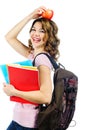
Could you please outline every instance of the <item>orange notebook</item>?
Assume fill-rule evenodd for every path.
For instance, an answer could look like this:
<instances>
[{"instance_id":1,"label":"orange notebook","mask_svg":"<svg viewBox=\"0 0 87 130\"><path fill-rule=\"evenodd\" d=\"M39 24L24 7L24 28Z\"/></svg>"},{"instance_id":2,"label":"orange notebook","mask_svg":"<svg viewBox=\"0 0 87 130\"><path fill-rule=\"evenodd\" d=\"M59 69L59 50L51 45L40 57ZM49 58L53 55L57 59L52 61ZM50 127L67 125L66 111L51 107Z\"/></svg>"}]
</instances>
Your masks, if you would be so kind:
<instances>
[{"instance_id":1,"label":"orange notebook","mask_svg":"<svg viewBox=\"0 0 87 130\"><path fill-rule=\"evenodd\" d=\"M13 85L16 89L23 91L32 91L39 90L39 82L38 69L37 71L36 67L25 66L25 67L11 65L7 65L8 74L9 78L9 83ZM12 97L11 95L10 100L13 101L24 103L30 103L38 105L38 104L31 102L30 102L19 97L13 96Z\"/></svg>"}]
</instances>

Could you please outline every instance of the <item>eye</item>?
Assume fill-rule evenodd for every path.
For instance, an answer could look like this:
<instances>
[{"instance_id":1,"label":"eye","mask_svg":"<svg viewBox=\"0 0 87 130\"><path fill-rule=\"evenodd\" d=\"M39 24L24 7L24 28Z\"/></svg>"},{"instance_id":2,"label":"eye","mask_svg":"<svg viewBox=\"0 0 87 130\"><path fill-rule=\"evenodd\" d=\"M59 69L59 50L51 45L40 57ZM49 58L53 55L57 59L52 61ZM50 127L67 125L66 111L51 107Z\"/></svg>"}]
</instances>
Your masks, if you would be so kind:
<instances>
[{"instance_id":1,"label":"eye","mask_svg":"<svg viewBox=\"0 0 87 130\"><path fill-rule=\"evenodd\" d=\"M39 30L41 33L45 33L45 31L46 30L43 29Z\"/></svg>"},{"instance_id":2,"label":"eye","mask_svg":"<svg viewBox=\"0 0 87 130\"><path fill-rule=\"evenodd\" d=\"M32 31L36 31L35 28L32 28L31 31L32 33Z\"/></svg>"}]
</instances>

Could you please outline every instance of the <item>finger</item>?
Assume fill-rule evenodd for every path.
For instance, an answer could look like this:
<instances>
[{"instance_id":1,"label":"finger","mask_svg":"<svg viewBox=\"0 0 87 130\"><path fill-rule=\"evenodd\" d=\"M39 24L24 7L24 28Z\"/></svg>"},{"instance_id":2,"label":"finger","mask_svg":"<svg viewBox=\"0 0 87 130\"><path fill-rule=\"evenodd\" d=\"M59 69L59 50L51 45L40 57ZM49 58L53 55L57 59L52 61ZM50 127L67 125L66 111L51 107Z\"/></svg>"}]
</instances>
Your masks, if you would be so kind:
<instances>
[{"instance_id":1,"label":"finger","mask_svg":"<svg viewBox=\"0 0 87 130\"><path fill-rule=\"evenodd\" d=\"M39 7L43 10L47 10L48 9L44 6Z\"/></svg>"},{"instance_id":2,"label":"finger","mask_svg":"<svg viewBox=\"0 0 87 130\"><path fill-rule=\"evenodd\" d=\"M38 8L38 13L41 14L43 13L41 12L45 12L47 9L43 6Z\"/></svg>"},{"instance_id":3,"label":"finger","mask_svg":"<svg viewBox=\"0 0 87 130\"><path fill-rule=\"evenodd\" d=\"M4 82L3 85L5 88L7 84Z\"/></svg>"}]
</instances>

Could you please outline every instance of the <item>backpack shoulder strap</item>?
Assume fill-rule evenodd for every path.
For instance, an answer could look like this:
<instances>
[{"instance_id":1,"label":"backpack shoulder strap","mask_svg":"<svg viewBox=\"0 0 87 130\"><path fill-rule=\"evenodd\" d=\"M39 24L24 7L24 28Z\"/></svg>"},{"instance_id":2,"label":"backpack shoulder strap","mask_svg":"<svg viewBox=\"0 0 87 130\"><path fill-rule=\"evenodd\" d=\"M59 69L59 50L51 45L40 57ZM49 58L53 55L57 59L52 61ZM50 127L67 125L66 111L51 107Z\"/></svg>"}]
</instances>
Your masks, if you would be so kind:
<instances>
[{"instance_id":1,"label":"backpack shoulder strap","mask_svg":"<svg viewBox=\"0 0 87 130\"><path fill-rule=\"evenodd\" d=\"M35 64L35 60L37 56L43 54L47 56L53 66L55 70L58 68L59 68L59 66L56 62L49 54L45 53L40 53L36 55L33 61L33 67Z\"/></svg>"}]
</instances>

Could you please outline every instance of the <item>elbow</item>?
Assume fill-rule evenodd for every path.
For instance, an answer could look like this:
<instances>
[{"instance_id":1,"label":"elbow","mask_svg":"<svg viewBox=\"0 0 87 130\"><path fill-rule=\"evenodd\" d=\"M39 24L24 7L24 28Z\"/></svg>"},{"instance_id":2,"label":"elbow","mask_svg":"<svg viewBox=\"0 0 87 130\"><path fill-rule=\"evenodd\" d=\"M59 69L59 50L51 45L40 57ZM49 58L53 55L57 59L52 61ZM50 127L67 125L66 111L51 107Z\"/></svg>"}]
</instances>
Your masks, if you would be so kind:
<instances>
[{"instance_id":1,"label":"elbow","mask_svg":"<svg viewBox=\"0 0 87 130\"><path fill-rule=\"evenodd\" d=\"M9 39L8 35L5 35L5 40L8 41L9 41Z\"/></svg>"},{"instance_id":2,"label":"elbow","mask_svg":"<svg viewBox=\"0 0 87 130\"><path fill-rule=\"evenodd\" d=\"M8 32L5 36L6 41L10 42L12 40L15 38L15 35L11 34L13 33Z\"/></svg>"},{"instance_id":3,"label":"elbow","mask_svg":"<svg viewBox=\"0 0 87 130\"><path fill-rule=\"evenodd\" d=\"M52 91L45 91L41 90L40 93L42 98L40 98L41 100L41 104L50 104L52 100Z\"/></svg>"},{"instance_id":4,"label":"elbow","mask_svg":"<svg viewBox=\"0 0 87 130\"><path fill-rule=\"evenodd\" d=\"M10 39L10 38L7 33L5 36L6 41L9 41Z\"/></svg>"},{"instance_id":5,"label":"elbow","mask_svg":"<svg viewBox=\"0 0 87 130\"><path fill-rule=\"evenodd\" d=\"M44 100L44 104L50 104L52 99L52 96L45 96Z\"/></svg>"}]
</instances>

